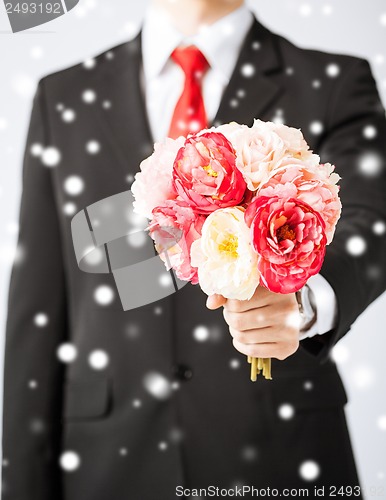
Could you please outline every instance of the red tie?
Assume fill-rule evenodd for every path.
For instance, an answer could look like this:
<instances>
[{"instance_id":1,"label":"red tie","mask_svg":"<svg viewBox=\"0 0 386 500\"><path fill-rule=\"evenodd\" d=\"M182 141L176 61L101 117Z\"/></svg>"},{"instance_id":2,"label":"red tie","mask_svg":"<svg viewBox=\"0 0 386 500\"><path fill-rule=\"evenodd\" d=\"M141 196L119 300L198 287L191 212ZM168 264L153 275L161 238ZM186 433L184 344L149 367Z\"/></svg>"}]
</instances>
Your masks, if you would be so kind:
<instances>
[{"instance_id":1,"label":"red tie","mask_svg":"<svg viewBox=\"0 0 386 500\"><path fill-rule=\"evenodd\" d=\"M202 79L209 65L205 57L197 47L193 46L175 49L171 55L172 59L181 67L185 74L185 81L183 91L176 105L172 119L168 136L174 139L182 135L186 136L191 133L195 133L204 128L207 128L208 124L202 95L201 86Z\"/></svg>"}]
</instances>

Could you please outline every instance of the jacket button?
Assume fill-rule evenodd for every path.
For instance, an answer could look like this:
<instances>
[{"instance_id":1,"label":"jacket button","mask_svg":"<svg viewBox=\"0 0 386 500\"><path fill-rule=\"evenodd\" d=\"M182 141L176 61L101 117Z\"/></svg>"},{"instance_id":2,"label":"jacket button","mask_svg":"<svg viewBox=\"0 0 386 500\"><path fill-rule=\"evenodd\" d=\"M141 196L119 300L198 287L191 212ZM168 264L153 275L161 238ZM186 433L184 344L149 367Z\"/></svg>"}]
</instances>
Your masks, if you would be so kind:
<instances>
[{"instance_id":1,"label":"jacket button","mask_svg":"<svg viewBox=\"0 0 386 500\"><path fill-rule=\"evenodd\" d=\"M174 369L174 373L176 377L177 378L181 380L186 381L190 380L193 376L193 372L191 368L186 365L182 364L178 364Z\"/></svg>"}]
</instances>

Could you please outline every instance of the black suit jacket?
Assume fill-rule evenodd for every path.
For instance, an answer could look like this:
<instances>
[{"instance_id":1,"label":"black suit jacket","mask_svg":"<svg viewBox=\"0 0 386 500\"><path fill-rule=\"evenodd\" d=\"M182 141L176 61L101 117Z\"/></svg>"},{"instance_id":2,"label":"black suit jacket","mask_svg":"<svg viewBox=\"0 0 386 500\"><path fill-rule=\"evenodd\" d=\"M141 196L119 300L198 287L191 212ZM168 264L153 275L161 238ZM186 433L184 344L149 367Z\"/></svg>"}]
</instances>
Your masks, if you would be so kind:
<instances>
[{"instance_id":1,"label":"black suit jacket","mask_svg":"<svg viewBox=\"0 0 386 500\"><path fill-rule=\"evenodd\" d=\"M384 291L386 282L385 235L375 234L373 224L386 218L385 193L386 121L368 62L360 59L301 49L255 22L245 41L235 71L221 101L215 124L233 120L250 125L256 117L267 121L279 116L288 124L302 129L312 148L326 161L334 162L341 177L343 213L334 242L329 246L322 272L335 290L339 308L338 325L332 332L303 341L298 352L284 361L273 360L273 381L250 382L244 356L234 350L221 311L207 311L204 295L197 286L187 285L175 295L138 309L123 312L118 297L104 307L94 300L94 290L100 285L115 286L111 276L80 273L75 259L66 204L73 203L78 211L98 200L128 189L141 160L153 151L140 83L141 50L139 37L98 56L92 70L80 64L41 79L34 102L25 156L20 224L21 259L14 265L10 289L5 362L4 425L4 499L17 500L169 500L175 497L175 486L197 487L247 485L282 488L307 487L330 485L354 485L358 482L344 415L345 391L329 353L334 344L345 335L357 317ZM62 158L57 166L49 168L30 152L33 144L58 147ZM78 356L68 365L57 359L57 347L66 341L75 344ZM62 471L58 459L64 451L76 452L81 464L73 471ZM149 373L173 382L170 394L143 383ZM365 252L357 256L346 251L348 238L360 235L366 242ZM94 350L105 350L109 363L102 369L91 368L89 357ZM75 196L67 193L65 181L72 175L84 180L83 190ZM208 342L197 342L191 332L201 324L210 330ZM316 463L317 475L303 476L301 465L310 460ZM96 139L102 146L97 154L88 154L85 143ZM49 322L41 328L33 320L38 312L46 313ZM73 123L62 120L62 108L76 111ZM86 103L81 97L88 88L95 92L95 101ZM311 133L311 123L321 121L324 130L317 135ZM248 78L242 70L243 64L252 64L256 71ZM337 65L340 74L332 78L326 70L331 63ZM370 139L363 133L366 126L374 126L377 133ZM295 412L291 418L283 418L283 403Z\"/></svg>"}]
</instances>

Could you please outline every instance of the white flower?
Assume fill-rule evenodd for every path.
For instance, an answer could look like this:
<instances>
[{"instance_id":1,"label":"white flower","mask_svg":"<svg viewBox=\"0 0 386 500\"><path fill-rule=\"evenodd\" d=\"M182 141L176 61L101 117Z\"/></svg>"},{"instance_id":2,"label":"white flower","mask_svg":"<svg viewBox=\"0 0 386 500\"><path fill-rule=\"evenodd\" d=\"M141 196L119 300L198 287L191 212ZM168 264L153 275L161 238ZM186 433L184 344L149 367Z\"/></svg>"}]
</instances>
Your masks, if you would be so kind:
<instances>
[{"instance_id":1,"label":"white flower","mask_svg":"<svg viewBox=\"0 0 386 500\"><path fill-rule=\"evenodd\" d=\"M270 173L279 165L286 153L286 145L279 135L266 123L259 121L255 121L254 127L250 127L233 123L218 127L217 131L223 133L230 141L236 152L237 159L236 164L239 169L242 173L249 189L253 191L257 190L260 185L268 180Z\"/></svg>"},{"instance_id":2,"label":"white flower","mask_svg":"<svg viewBox=\"0 0 386 500\"><path fill-rule=\"evenodd\" d=\"M202 237L194 242L191 248L191 265L198 268L199 283L204 292L210 295L215 293L220 294L227 298L241 300L247 300L251 298L259 284L258 257L252 247L250 231L244 220L244 211L239 206L217 210L208 216L204 223L202 230Z\"/></svg>"},{"instance_id":3,"label":"white flower","mask_svg":"<svg viewBox=\"0 0 386 500\"><path fill-rule=\"evenodd\" d=\"M286 149L284 155L285 158L295 158L301 160L311 166L319 165L320 157L311 151L300 129L298 129L281 124L270 122L263 122L259 120L255 120L253 127L262 128L267 127L278 135L284 143Z\"/></svg>"}]
</instances>

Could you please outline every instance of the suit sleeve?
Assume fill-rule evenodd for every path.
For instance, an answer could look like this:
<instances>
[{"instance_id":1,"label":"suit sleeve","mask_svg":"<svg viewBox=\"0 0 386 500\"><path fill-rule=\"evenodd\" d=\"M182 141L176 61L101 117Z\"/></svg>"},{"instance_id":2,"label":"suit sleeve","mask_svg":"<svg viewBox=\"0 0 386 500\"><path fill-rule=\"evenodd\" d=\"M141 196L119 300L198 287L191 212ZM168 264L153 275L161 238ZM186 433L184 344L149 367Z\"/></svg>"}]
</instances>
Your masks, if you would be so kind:
<instances>
[{"instance_id":1,"label":"suit sleeve","mask_svg":"<svg viewBox=\"0 0 386 500\"><path fill-rule=\"evenodd\" d=\"M49 144L49 133L45 115L44 78L39 84L34 101L23 164L23 186L20 213L20 227L17 256L13 268L10 282L6 336L4 379L3 444L3 500L61 500L60 476L58 464L60 440L60 430L62 371L56 356L57 347L65 339L67 328L65 286L59 226L52 188L51 169L43 165L38 154L39 148Z\"/></svg>"},{"instance_id":2,"label":"suit sleeve","mask_svg":"<svg viewBox=\"0 0 386 500\"><path fill-rule=\"evenodd\" d=\"M337 299L338 311L337 326L332 331L302 341L302 346L315 355L323 362L328 358L331 349L349 330L358 317L386 288L386 126L385 115L369 65L365 60L357 59L342 77L330 100L326 133L319 152L323 162L330 162L336 165L336 170L342 178L340 194L343 207L341 219L338 223L335 237L332 243L327 249L326 257L321 272L333 288ZM371 342L371 332L366 332L367 340Z\"/></svg>"}]
</instances>

